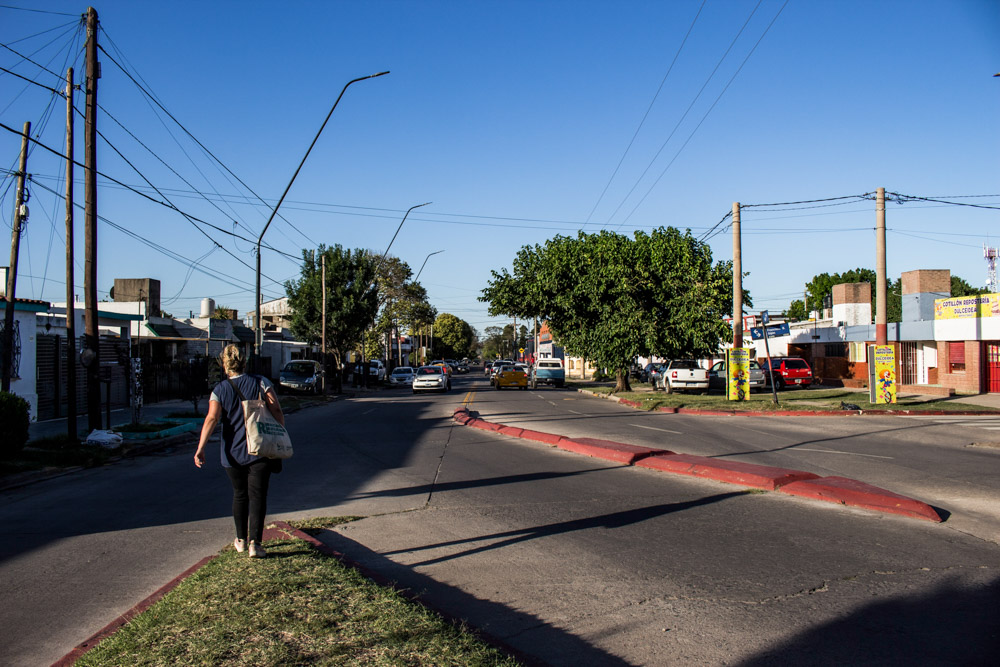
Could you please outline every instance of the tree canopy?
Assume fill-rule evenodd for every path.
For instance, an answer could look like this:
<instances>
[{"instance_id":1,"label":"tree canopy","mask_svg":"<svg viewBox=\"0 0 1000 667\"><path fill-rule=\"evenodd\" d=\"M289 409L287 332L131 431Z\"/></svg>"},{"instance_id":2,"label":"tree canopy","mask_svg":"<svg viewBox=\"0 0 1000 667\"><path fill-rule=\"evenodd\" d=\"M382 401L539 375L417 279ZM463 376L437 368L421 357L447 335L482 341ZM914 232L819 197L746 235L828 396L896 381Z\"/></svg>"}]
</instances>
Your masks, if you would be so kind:
<instances>
[{"instance_id":1,"label":"tree canopy","mask_svg":"<svg viewBox=\"0 0 1000 667\"><path fill-rule=\"evenodd\" d=\"M441 313L434 322L434 333L435 339L434 348L436 358L454 358L461 359L475 353L475 346L477 339L476 331L468 323L454 315L447 313Z\"/></svg>"},{"instance_id":2,"label":"tree canopy","mask_svg":"<svg viewBox=\"0 0 1000 667\"><path fill-rule=\"evenodd\" d=\"M361 341L364 332L374 320L378 304L376 291L370 288L375 278L375 266L370 254L363 250L346 250L338 244L332 247L321 246L317 251L303 251L303 262L299 279L287 281L285 286L291 312L291 330L298 339L314 344L321 342L322 319L321 257L326 256L326 331L327 349L333 355L335 366L340 367L345 353Z\"/></svg>"},{"instance_id":3,"label":"tree canopy","mask_svg":"<svg viewBox=\"0 0 1000 667\"><path fill-rule=\"evenodd\" d=\"M873 319L876 312L877 296L875 288L877 278L875 270L863 268L857 268L841 273L823 273L815 275L806 285L807 301L804 305L802 300L793 300L785 313L787 318L794 321L806 319L812 310L822 310L823 297L831 293L834 285L848 283L867 282L872 286L871 309ZM902 317L901 279L894 280L887 278L887 322L900 322ZM951 275L951 296L972 296L985 293L985 289L972 287L968 282L957 276Z\"/></svg>"},{"instance_id":4,"label":"tree canopy","mask_svg":"<svg viewBox=\"0 0 1000 667\"><path fill-rule=\"evenodd\" d=\"M710 356L717 353L722 339L729 333L724 318L732 309L732 263L727 261L713 264L709 246L694 239L689 231L661 227L648 234L637 231L634 238L606 231L590 234L580 232L576 238L558 236L541 245L524 246L514 258L513 271L495 272L479 300L489 303L489 314L544 319L557 340L570 352L593 360L597 366L615 371L619 380L615 391L628 389L627 367L639 356Z\"/></svg>"}]
</instances>

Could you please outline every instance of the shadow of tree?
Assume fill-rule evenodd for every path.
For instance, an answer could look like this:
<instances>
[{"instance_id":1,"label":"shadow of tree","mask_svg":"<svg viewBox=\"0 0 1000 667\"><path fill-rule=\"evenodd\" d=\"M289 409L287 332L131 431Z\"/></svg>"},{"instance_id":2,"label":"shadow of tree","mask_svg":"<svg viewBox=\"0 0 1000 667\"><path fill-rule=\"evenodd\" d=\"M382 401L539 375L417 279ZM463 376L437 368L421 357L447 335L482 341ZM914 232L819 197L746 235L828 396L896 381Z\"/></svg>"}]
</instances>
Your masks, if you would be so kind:
<instances>
[{"instance_id":1,"label":"shadow of tree","mask_svg":"<svg viewBox=\"0 0 1000 667\"><path fill-rule=\"evenodd\" d=\"M943 584L930 595L873 603L844 618L815 628L741 663L741 667L808 665L812 667L852 665L943 665L984 666L1000 664L1000 578L988 586L971 590L954 582Z\"/></svg>"}]
</instances>

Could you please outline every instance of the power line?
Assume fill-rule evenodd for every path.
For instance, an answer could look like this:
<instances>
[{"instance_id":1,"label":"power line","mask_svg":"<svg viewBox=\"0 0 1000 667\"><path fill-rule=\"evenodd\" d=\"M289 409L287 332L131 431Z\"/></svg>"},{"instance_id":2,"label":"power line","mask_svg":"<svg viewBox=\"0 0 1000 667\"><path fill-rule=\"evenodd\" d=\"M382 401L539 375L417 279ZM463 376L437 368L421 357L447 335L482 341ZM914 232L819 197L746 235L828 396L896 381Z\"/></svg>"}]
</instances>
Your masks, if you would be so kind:
<instances>
[{"instance_id":1,"label":"power line","mask_svg":"<svg viewBox=\"0 0 1000 667\"><path fill-rule=\"evenodd\" d=\"M162 105L152 93L148 91L120 64L100 45L100 50L129 78L138 89L152 101L190 138L208 155L248 191L261 202L266 204L262 198L230 169L201 142L175 117ZM319 245L306 235L282 215L278 214L277 216L305 238L314 246ZM120 51L112 39L108 36L109 41L115 49ZM102 29L105 35L108 34Z\"/></svg>"},{"instance_id":2,"label":"power line","mask_svg":"<svg viewBox=\"0 0 1000 667\"><path fill-rule=\"evenodd\" d=\"M652 167L699 99L741 36L764 0L758 0L757 4L751 12L699 90L666 139L661 145L642 173L616 208L608 218L608 224L615 217ZM631 214L618 225L619 229L631 216Z\"/></svg>"},{"instance_id":3,"label":"power line","mask_svg":"<svg viewBox=\"0 0 1000 667\"><path fill-rule=\"evenodd\" d=\"M938 199L908 195L904 195L896 192L888 192L885 194L896 198L897 203L904 204L908 201L916 200L948 205L960 206L983 209L1000 210L1000 206L993 206L976 204L961 202L953 202L942 199Z\"/></svg>"},{"instance_id":4,"label":"power line","mask_svg":"<svg viewBox=\"0 0 1000 667\"><path fill-rule=\"evenodd\" d=\"M244 237L216 226L181 210L171 203L158 200L140 191L134 189L106 174L97 170L96 174L110 180L152 202L173 210L186 218L192 225L206 236L214 244L246 267L255 270L255 269L236 256L230 251L222 246L193 222L200 223L213 228L222 233L249 241ZM29 137L29 141L58 156L66 159L65 155L34 138ZM5 129L20 136L21 133L0 122L0 128ZM109 142L110 146L134 169L136 168ZM287 253L268 247L274 251L292 257ZM266 278L274 283L279 282L265 274ZM86 166L74 160L74 164L86 168ZM145 178L139 171L139 176ZM156 188L150 182L150 187ZM32 178L32 182L38 182Z\"/></svg>"},{"instance_id":5,"label":"power line","mask_svg":"<svg viewBox=\"0 0 1000 667\"><path fill-rule=\"evenodd\" d=\"M0 8L28 12L65 16L77 17L80 15L69 13L52 11L50 10L44 10L19 7L5 4L0 6Z\"/></svg>"},{"instance_id":6,"label":"power line","mask_svg":"<svg viewBox=\"0 0 1000 667\"><path fill-rule=\"evenodd\" d=\"M722 98L748 61L787 5L789 0L786 0L762 34L714 101L674 156L625 219L619 224L618 228L625 224L635 213L683 151Z\"/></svg>"},{"instance_id":7,"label":"power line","mask_svg":"<svg viewBox=\"0 0 1000 667\"><path fill-rule=\"evenodd\" d=\"M588 224L611 184L618 173L635 140L649 115L662 89L687 41L707 1L703 0L669 67L633 135L601 193L587 217L584 224Z\"/></svg>"}]
</instances>

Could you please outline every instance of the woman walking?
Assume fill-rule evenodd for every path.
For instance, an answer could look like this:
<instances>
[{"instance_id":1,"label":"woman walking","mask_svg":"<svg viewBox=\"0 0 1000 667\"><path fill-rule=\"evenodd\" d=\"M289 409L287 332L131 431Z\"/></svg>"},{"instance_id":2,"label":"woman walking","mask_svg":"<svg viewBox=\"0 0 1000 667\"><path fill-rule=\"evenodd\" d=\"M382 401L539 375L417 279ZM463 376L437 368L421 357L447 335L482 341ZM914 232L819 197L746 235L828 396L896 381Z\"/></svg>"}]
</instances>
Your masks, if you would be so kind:
<instances>
[{"instance_id":1,"label":"woman walking","mask_svg":"<svg viewBox=\"0 0 1000 667\"><path fill-rule=\"evenodd\" d=\"M264 458L248 454L241 396L248 400L263 395L269 411L276 421L284 425L284 416L271 382L267 378L244 374L246 359L236 345L228 345L220 356L227 379L216 386L211 394L208 412L203 425L199 442L194 458L195 465L201 469L205 461L205 446L217 424L222 422L221 462L229 477L233 488L233 515L236 528L235 549L242 553L249 543L250 558L262 558L267 555L262 545L262 536L270 475L281 471L282 463L280 459Z\"/></svg>"}]
</instances>

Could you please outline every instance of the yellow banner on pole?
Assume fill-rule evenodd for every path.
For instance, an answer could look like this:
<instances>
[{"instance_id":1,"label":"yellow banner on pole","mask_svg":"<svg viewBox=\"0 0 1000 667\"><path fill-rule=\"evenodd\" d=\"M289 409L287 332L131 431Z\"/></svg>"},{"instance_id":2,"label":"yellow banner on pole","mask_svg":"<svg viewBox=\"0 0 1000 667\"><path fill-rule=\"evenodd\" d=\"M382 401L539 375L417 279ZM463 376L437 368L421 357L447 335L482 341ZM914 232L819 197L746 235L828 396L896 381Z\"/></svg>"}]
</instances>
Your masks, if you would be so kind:
<instances>
[{"instance_id":1,"label":"yellow banner on pole","mask_svg":"<svg viewBox=\"0 0 1000 667\"><path fill-rule=\"evenodd\" d=\"M875 404L895 404L897 400L897 389L895 355L895 348L891 346L875 346L874 354L875 364L875 380L876 384L875 399Z\"/></svg>"},{"instance_id":2,"label":"yellow banner on pole","mask_svg":"<svg viewBox=\"0 0 1000 667\"><path fill-rule=\"evenodd\" d=\"M744 401L749 400L749 367L751 348L729 348L727 352L727 398L731 401Z\"/></svg>"}]
</instances>

